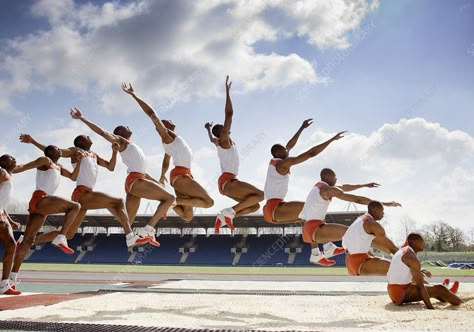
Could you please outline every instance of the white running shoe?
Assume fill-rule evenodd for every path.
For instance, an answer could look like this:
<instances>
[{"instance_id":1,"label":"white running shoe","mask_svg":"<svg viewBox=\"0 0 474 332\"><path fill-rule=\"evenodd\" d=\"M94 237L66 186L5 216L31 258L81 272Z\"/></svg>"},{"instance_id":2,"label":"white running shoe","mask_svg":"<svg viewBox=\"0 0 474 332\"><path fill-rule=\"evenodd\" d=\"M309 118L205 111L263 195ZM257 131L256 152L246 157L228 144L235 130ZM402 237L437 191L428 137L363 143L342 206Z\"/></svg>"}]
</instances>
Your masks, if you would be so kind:
<instances>
[{"instance_id":1,"label":"white running shoe","mask_svg":"<svg viewBox=\"0 0 474 332\"><path fill-rule=\"evenodd\" d=\"M62 250L64 253L69 254L74 254L74 250L69 247L67 243L67 237L61 234L58 234L52 242L52 245Z\"/></svg>"},{"instance_id":2,"label":"white running shoe","mask_svg":"<svg viewBox=\"0 0 474 332\"><path fill-rule=\"evenodd\" d=\"M126 241L127 247L131 247L144 245L148 243L149 243L149 239L140 237L138 235L131 233L133 234L130 238L126 237Z\"/></svg>"},{"instance_id":3,"label":"white running shoe","mask_svg":"<svg viewBox=\"0 0 474 332\"><path fill-rule=\"evenodd\" d=\"M137 231L137 235L142 238L147 239L151 245L158 247L160 246L160 244L157 240L156 242L155 236L156 232L155 229L149 230L147 230L144 226L143 228L139 228Z\"/></svg>"}]
</instances>

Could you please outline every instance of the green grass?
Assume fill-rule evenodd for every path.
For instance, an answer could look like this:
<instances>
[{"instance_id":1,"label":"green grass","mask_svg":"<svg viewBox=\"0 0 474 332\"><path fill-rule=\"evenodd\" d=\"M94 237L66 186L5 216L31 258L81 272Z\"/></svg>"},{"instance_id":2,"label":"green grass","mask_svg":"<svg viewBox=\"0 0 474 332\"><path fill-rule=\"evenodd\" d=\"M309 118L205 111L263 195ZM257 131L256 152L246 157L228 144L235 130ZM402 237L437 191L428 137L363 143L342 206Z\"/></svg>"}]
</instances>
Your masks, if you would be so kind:
<instances>
[{"instance_id":1,"label":"green grass","mask_svg":"<svg viewBox=\"0 0 474 332\"><path fill-rule=\"evenodd\" d=\"M24 263L22 267L22 271L55 271L78 272L99 272L122 273L154 273L167 274L171 273L176 274L233 274L256 275L276 275L280 274L287 275L316 275L320 276L329 275L337 275L339 276L348 275L347 271L345 267L333 267L329 268L321 267L237 267L197 266L175 266L123 265L76 264L57 264L35 263ZM425 267L435 276L469 276L474 277L474 270L447 269L434 267Z\"/></svg>"}]
</instances>

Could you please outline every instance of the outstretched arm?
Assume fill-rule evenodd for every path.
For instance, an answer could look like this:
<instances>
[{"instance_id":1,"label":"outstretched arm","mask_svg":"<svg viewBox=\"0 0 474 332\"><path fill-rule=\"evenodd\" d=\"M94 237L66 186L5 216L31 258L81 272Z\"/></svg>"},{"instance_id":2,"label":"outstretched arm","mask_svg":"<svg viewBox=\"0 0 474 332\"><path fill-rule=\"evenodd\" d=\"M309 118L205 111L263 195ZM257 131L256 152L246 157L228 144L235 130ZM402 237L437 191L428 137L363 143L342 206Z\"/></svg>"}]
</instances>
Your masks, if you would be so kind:
<instances>
[{"instance_id":1,"label":"outstretched arm","mask_svg":"<svg viewBox=\"0 0 474 332\"><path fill-rule=\"evenodd\" d=\"M105 160L97 155L97 161L98 165L103 167L109 170L110 171L114 171L116 164L117 154L119 147L118 143L113 143L112 146L112 155L110 160L108 161Z\"/></svg>"},{"instance_id":2,"label":"outstretched arm","mask_svg":"<svg viewBox=\"0 0 474 332\"><path fill-rule=\"evenodd\" d=\"M369 188L375 188L380 186L380 184L376 183L369 183L365 184L356 185L346 184L338 186L336 186L345 192L352 191L362 188L366 187Z\"/></svg>"},{"instance_id":3,"label":"outstretched arm","mask_svg":"<svg viewBox=\"0 0 474 332\"><path fill-rule=\"evenodd\" d=\"M70 114L73 119L78 119L80 120L84 123L92 130L97 134L101 136L105 139L111 143L117 143L122 144L124 140L124 138L104 130L104 129L93 123L84 117L81 111L76 107L74 109L70 108Z\"/></svg>"},{"instance_id":4,"label":"outstretched arm","mask_svg":"<svg viewBox=\"0 0 474 332\"><path fill-rule=\"evenodd\" d=\"M307 151L295 157L290 157L283 160L278 163L277 170L280 174L287 174L291 166L301 163L313 157L314 157L320 153L328 146L334 141L338 140L343 137L345 131L337 134L333 137L325 142L315 146Z\"/></svg>"},{"instance_id":5,"label":"outstretched arm","mask_svg":"<svg viewBox=\"0 0 474 332\"><path fill-rule=\"evenodd\" d=\"M40 157L35 160L23 165L18 165L13 169L12 173L20 173L28 170L33 169L40 167L48 167L50 162L48 158L46 157Z\"/></svg>"},{"instance_id":6,"label":"outstretched arm","mask_svg":"<svg viewBox=\"0 0 474 332\"><path fill-rule=\"evenodd\" d=\"M355 195L346 193L339 188L335 187L328 187L324 192L325 199L330 199L334 197L336 197L342 200L353 202L358 204L367 205L372 201L372 199L362 196ZM384 206L395 207L400 207L401 205L400 203L393 201L389 202L382 202L380 203Z\"/></svg>"},{"instance_id":7,"label":"outstretched arm","mask_svg":"<svg viewBox=\"0 0 474 332\"><path fill-rule=\"evenodd\" d=\"M221 146L225 149L231 148L231 144L229 138L231 128L233 113L233 109L232 102L230 96L230 90L232 82L229 82L229 75L228 77L227 75L225 84L226 86L226 95L225 114L225 118L222 132L220 137L219 138L219 142Z\"/></svg>"},{"instance_id":8,"label":"outstretched arm","mask_svg":"<svg viewBox=\"0 0 474 332\"><path fill-rule=\"evenodd\" d=\"M310 119L304 120L302 124L298 130L294 135L288 142L286 145L287 150L290 151L296 144L303 130L310 126L313 122L311 121L313 120L311 117Z\"/></svg>"},{"instance_id":9,"label":"outstretched arm","mask_svg":"<svg viewBox=\"0 0 474 332\"><path fill-rule=\"evenodd\" d=\"M46 145L44 145L36 141L31 135L27 134L21 134L20 137L20 141L23 143L27 143L32 144L36 147L42 151L44 151L46 147ZM75 148L68 148L62 149L60 148L62 155L62 157L67 158L71 157L75 154L76 150Z\"/></svg>"},{"instance_id":10,"label":"outstretched arm","mask_svg":"<svg viewBox=\"0 0 474 332\"><path fill-rule=\"evenodd\" d=\"M163 157L161 174L159 182L160 183L164 186L166 181L167 181L166 176L166 174L169 168L171 156L165 153L164 157Z\"/></svg>"},{"instance_id":11,"label":"outstretched arm","mask_svg":"<svg viewBox=\"0 0 474 332\"><path fill-rule=\"evenodd\" d=\"M163 142L166 144L173 142L173 137L169 134L167 129L162 122L158 117L153 109L144 101L136 95L134 90L130 83L128 87L126 83L122 83L122 88L124 92L130 95L135 99L146 115L148 115L154 124Z\"/></svg>"},{"instance_id":12,"label":"outstretched arm","mask_svg":"<svg viewBox=\"0 0 474 332\"><path fill-rule=\"evenodd\" d=\"M204 127L207 131L208 135L209 138L211 143L215 143L217 141L217 137L216 139L212 134L211 130L213 123L211 122L207 122Z\"/></svg>"}]
</instances>

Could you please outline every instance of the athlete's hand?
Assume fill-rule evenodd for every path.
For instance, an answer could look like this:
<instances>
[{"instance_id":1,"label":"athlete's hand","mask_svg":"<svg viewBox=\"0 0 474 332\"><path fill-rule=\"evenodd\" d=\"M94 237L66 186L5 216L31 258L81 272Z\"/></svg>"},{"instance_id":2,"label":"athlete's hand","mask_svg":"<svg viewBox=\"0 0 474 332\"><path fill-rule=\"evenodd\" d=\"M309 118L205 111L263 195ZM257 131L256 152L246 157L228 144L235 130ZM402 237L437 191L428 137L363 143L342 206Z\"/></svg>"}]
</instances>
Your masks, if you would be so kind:
<instances>
[{"instance_id":1,"label":"athlete's hand","mask_svg":"<svg viewBox=\"0 0 474 332\"><path fill-rule=\"evenodd\" d=\"M114 153L118 152L120 147L120 144L116 142L112 143L112 146L111 146Z\"/></svg>"},{"instance_id":2,"label":"athlete's hand","mask_svg":"<svg viewBox=\"0 0 474 332\"><path fill-rule=\"evenodd\" d=\"M131 87L131 83L130 82L128 87L126 83L122 83L121 86L123 91L128 94L133 96L135 93L135 92L132 86Z\"/></svg>"},{"instance_id":3,"label":"athlete's hand","mask_svg":"<svg viewBox=\"0 0 474 332\"><path fill-rule=\"evenodd\" d=\"M226 89L227 94L230 90L232 83L232 81L229 82L229 77L227 74L226 79L226 83L225 81Z\"/></svg>"},{"instance_id":4,"label":"athlete's hand","mask_svg":"<svg viewBox=\"0 0 474 332\"><path fill-rule=\"evenodd\" d=\"M12 220L9 220L9 222L13 230L19 230L21 228L21 224Z\"/></svg>"},{"instance_id":5,"label":"athlete's hand","mask_svg":"<svg viewBox=\"0 0 474 332\"><path fill-rule=\"evenodd\" d=\"M304 120L301 126L301 128L305 129L309 127L313 122L313 118L308 119Z\"/></svg>"},{"instance_id":6,"label":"athlete's hand","mask_svg":"<svg viewBox=\"0 0 474 332\"><path fill-rule=\"evenodd\" d=\"M399 207L403 206L399 203L394 201L390 202L385 202L381 204L388 207Z\"/></svg>"},{"instance_id":7,"label":"athlete's hand","mask_svg":"<svg viewBox=\"0 0 474 332\"><path fill-rule=\"evenodd\" d=\"M213 124L213 122L207 122L204 127L208 130L210 130L212 128Z\"/></svg>"},{"instance_id":8,"label":"athlete's hand","mask_svg":"<svg viewBox=\"0 0 474 332\"><path fill-rule=\"evenodd\" d=\"M376 183L369 183L365 185L365 187L370 188L375 188L380 186L380 184Z\"/></svg>"},{"instance_id":9,"label":"athlete's hand","mask_svg":"<svg viewBox=\"0 0 474 332\"><path fill-rule=\"evenodd\" d=\"M432 276L431 272L425 269L423 269L422 268L421 273L427 277L427 278L431 278Z\"/></svg>"},{"instance_id":10,"label":"athlete's hand","mask_svg":"<svg viewBox=\"0 0 474 332\"><path fill-rule=\"evenodd\" d=\"M348 131L344 131L337 133L332 139L333 141L338 140L344 137L344 134Z\"/></svg>"},{"instance_id":11,"label":"athlete's hand","mask_svg":"<svg viewBox=\"0 0 474 332\"><path fill-rule=\"evenodd\" d=\"M164 188L165 186L165 182L168 182L167 178L165 177L167 176L161 176L159 180L159 184Z\"/></svg>"},{"instance_id":12,"label":"athlete's hand","mask_svg":"<svg viewBox=\"0 0 474 332\"><path fill-rule=\"evenodd\" d=\"M24 143L33 143L33 138L28 134L20 134L20 141Z\"/></svg>"},{"instance_id":13,"label":"athlete's hand","mask_svg":"<svg viewBox=\"0 0 474 332\"><path fill-rule=\"evenodd\" d=\"M76 107L70 109L70 114L73 119L82 119L83 117L83 115L81 111Z\"/></svg>"}]
</instances>

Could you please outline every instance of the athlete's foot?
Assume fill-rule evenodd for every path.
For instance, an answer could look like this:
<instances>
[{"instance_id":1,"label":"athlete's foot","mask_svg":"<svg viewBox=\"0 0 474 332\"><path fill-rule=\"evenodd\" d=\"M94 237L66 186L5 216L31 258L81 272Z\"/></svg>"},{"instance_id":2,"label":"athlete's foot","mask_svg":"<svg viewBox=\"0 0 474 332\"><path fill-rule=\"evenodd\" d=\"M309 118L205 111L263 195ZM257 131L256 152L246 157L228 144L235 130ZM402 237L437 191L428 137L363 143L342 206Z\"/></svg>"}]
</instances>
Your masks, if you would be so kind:
<instances>
[{"instance_id":1,"label":"athlete's foot","mask_svg":"<svg viewBox=\"0 0 474 332\"><path fill-rule=\"evenodd\" d=\"M323 245L324 252L324 256L328 258L342 254L346 252L346 250L342 247L337 247L334 243L330 242Z\"/></svg>"},{"instance_id":2,"label":"athlete's foot","mask_svg":"<svg viewBox=\"0 0 474 332\"><path fill-rule=\"evenodd\" d=\"M235 211L231 208L225 208L227 209L223 209L220 213L224 217L224 221L227 226L232 230L236 229L235 228L233 224L233 219L235 216Z\"/></svg>"},{"instance_id":3,"label":"athlete's foot","mask_svg":"<svg viewBox=\"0 0 474 332\"><path fill-rule=\"evenodd\" d=\"M127 247L131 248L132 247L145 245L146 244L150 242L149 238L143 238L133 233L129 233L126 237L126 241Z\"/></svg>"},{"instance_id":4,"label":"athlete's foot","mask_svg":"<svg viewBox=\"0 0 474 332\"><path fill-rule=\"evenodd\" d=\"M219 234L220 232L220 228L221 228L223 224L224 216L219 212L217 215L215 223L214 232L215 234Z\"/></svg>"},{"instance_id":5,"label":"athlete's foot","mask_svg":"<svg viewBox=\"0 0 474 332\"><path fill-rule=\"evenodd\" d=\"M450 280L451 279L448 278L444 279L442 285L444 286L448 286L450 282Z\"/></svg>"},{"instance_id":6,"label":"athlete's foot","mask_svg":"<svg viewBox=\"0 0 474 332\"><path fill-rule=\"evenodd\" d=\"M156 232L154 228L150 226L146 226L142 228L139 228L137 231L137 235L142 238L147 239L148 239L148 243L159 248L160 244L157 240L156 242L155 236Z\"/></svg>"},{"instance_id":7,"label":"athlete's foot","mask_svg":"<svg viewBox=\"0 0 474 332\"><path fill-rule=\"evenodd\" d=\"M69 254L74 254L74 250L72 249L68 246L66 236L61 234L58 234L52 242L52 245L62 250L64 253Z\"/></svg>"},{"instance_id":8,"label":"athlete's foot","mask_svg":"<svg viewBox=\"0 0 474 332\"><path fill-rule=\"evenodd\" d=\"M333 260L328 259L322 254L318 255L311 255L310 258L310 263L325 266L331 266L336 264L337 263Z\"/></svg>"},{"instance_id":9,"label":"athlete's foot","mask_svg":"<svg viewBox=\"0 0 474 332\"><path fill-rule=\"evenodd\" d=\"M13 288L10 284L11 283L6 283L5 285L0 288L0 294L9 295L20 295L21 293L21 291L19 291Z\"/></svg>"},{"instance_id":10,"label":"athlete's foot","mask_svg":"<svg viewBox=\"0 0 474 332\"><path fill-rule=\"evenodd\" d=\"M456 294L458 290L459 286L459 281L454 281L452 287L449 289L452 293Z\"/></svg>"}]
</instances>

